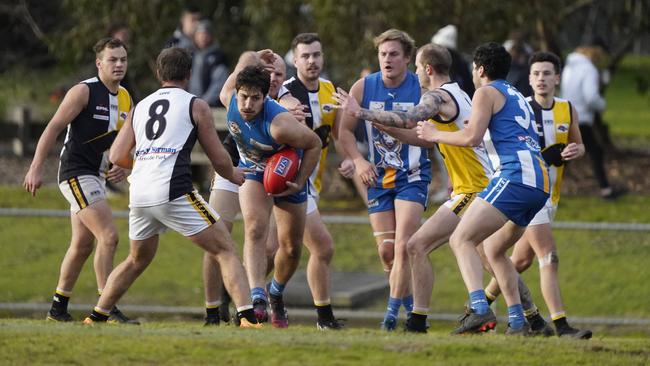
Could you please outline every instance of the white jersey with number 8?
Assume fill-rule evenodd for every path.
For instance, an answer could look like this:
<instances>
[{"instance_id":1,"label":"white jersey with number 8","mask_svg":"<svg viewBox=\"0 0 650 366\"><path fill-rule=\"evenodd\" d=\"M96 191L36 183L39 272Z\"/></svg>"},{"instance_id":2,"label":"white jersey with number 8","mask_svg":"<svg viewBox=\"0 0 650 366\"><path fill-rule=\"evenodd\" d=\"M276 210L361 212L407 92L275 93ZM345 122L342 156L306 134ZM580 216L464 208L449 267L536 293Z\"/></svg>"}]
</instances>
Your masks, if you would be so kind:
<instances>
[{"instance_id":1,"label":"white jersey with number 8","mask_svg":"<svg viewBox=\"0 0 650 366\"><path fill-rule=\"evenodd\" d=\"M192 117L192 105L196 97L180 88L172 87L163 87L146 98L136 105L132 121L136 144L134 154L134 166L129 180L130 184L130 207L145 207L157 205L171 201L193 190L191 175L190 155L197 138L196 125Z\"/></svg>"}]
</instances>

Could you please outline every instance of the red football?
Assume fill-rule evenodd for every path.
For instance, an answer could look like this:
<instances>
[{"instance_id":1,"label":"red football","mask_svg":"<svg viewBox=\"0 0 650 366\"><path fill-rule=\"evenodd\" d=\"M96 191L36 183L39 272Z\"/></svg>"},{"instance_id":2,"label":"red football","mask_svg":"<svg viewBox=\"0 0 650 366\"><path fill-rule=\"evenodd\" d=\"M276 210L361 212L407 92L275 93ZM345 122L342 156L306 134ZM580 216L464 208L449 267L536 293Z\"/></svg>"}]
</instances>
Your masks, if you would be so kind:
<instances>
[{"instance_id":1,"label":"red football","mask_svg":"<svg viewBox=\"0 0 650 366\"><path fill-rule=\"evenodd\" d=\"M298 170L300 159L296 151L290 147L277 152L268 159L264 173L263 180L263 184L266 192L273 194L277 194L286 190L286 181L293 181Z\"/></svg>"}]
</instances>

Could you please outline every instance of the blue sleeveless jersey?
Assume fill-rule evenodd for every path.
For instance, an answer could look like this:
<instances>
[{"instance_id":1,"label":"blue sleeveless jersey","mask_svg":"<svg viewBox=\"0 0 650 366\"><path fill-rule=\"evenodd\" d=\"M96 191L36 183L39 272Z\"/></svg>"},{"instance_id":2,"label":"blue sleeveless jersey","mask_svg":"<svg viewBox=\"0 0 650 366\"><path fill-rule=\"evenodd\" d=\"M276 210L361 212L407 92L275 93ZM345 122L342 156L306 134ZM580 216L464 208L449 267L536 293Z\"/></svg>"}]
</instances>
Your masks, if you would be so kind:
<instances>
[{"instance_id":1,"label":"blue sleeveless jersey","mask_svg":"<svg viewBox=\"0 0 650 366\"><path fill-rule=\"evenodd\" d=\"M279 114L288 111L275 101L267 97L264 102L263 110L256 118L251 121L245 121L241 116L238 110L236 96L233 94L227 114L227 123L229 131L236 143L239 152L240 160L239 167L253 168L257 171L263 171L266 165L267 159L276 152L285 147L285 146L276 142L271 135L270 128L273 119ZM302 156L302 150L297 153Z\"/></svg>"},{"instance_id":2,"label":"blue sleeveless jersey","mask_svg":"<svg viewBox=\"0 0 650 366\"><path fill-rule=\"evenodd\" d=\"M504 80L496 80L489 84L505 96L506 100L502 109L497 113L493 115L489 123L488 129L491 141L487 140L486 147L495 166L496 171L493 179L500 177L548 192L549 192L549 178L547 166L540 153L538 136L534 122L534 112L523 96L513 87Z\"/></svg>"},{"instance_id":3,"label":"blue sleeveless jersey","mask_svg":"<svg viewBox=\"0 0 650 366\"><path fill-rule=\"evenodd\" d=\"M378 174L377 188L393 188L413 182L423 181L427 183L431 181L431 168L427 150L419 147L402 143L391 136L374 128L369 121L364 121L369 144L369 151L368 160L376 166ZM364 94L361 107L372 110L397 110L406 111L419 103L421 89L417 76L409 70L404 81L396 88L387 88L382 81L381 72L374 73L364 78Z\"/></svg>"}]
</instances>

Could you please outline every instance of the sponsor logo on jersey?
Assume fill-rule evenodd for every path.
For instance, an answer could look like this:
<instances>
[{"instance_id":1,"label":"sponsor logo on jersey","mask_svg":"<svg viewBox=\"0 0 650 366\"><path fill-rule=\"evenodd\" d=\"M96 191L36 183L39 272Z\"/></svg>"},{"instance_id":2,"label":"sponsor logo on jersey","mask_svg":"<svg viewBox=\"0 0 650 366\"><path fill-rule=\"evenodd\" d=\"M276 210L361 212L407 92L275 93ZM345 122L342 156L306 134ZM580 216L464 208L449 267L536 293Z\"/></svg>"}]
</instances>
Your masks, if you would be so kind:
<instances>
[{"instance_id":1,"label":"sponsor logo on jersey","mask_svg":"<svg viewBox=\"0 0 650 366\"><path fill-rule=\"evenodd\" d=\"M102 111L108 112L110 110L105 106L101 105L97 105L95 110Z\"/></svg>"},{"instance_id":2,"label":"sponsor logo on jersey","mask_svg":"<svg viewBox=\"0 0 650 366\"><path fill-rule=\"evenodd\" d=\"M385 103L384 102L376 101L370 101L369 105L369 109L372 110L384 110Z\"/></svg>"},{"instance_id":3,"label":"sponsor logo on jersey","mask_svg":"<svg viewBox=\"0 0 650 366\"><path fill-rule=\"evenodd\" d=\"M554 120L552 119L544 119L543 122L544 125L550 125L554 123Z\"/></svg>"},{"instance_id":4,"label":"sponsor logo on jersey","mask_svg":"<svg viewBox=\"0 0 650 366\"><path fill-rule=\"evenodd\" d=\"M335 109L333 105L331 104L324 104L322 108L324 112L328 113L334 110Z\"/></svg>"},{"instance_id":5,"label":"sponsor logo on jersey","mask_svg":"<svg viewBox=\"0 0 650 366\"><path fill-rule=\"evenodd\" d=\"M96 191L92 191L90 194L91 196L95 196L100 194L101 192L98 190L94 190Z\"/></svg>"},{"instance_id":6,"label":"sponsor logo on jersey","mask_svg":"<svg viewBox=\"0 0 650 366\"><path fill-rule=\"evenodd\" d=\"M127 112L121 112L120 115L120 119L125 120L126 120L127 116L128 116Z\"/></svg>"},{"instance_id":7,"label":"sponsor logo on jersey","mask_svg":"<svg viewBox=\"0 0 650 366\"><path fill-rule=\"evenodd\" d=\"M569 125L567 124L559 124L556 128L558 132L567 132L569 129Z\"/></svg>"},{"instance_id":8,"label":"sponsor logo on jersey","mask_svg":"<svg viewBox=\"0 0 650 366\"><path fill-rule=\"evenodd\" d=\"M410 102L394 102L392 106L392 110L405 112L414 107L414 103Z\"/></svg>"},{"instance_id":9,"label":"sponsor logo on jersey","mask_svg":"<svg viewBox=\"0 0 650 366\"><path fill-rule=\"evenodd\" d=\"M521 141L525 142L525 143L530 150L535 151L540 151L540 147L538 142L530 136L526 135L524 136L518 136L518 140Z\"/></svg>"},{"instance_id":10,"label":"sponsor logo on jersey","mask_svg":"<svg viewBox=\"0 0 650 366\"><path fill-rule=\"evenodd\" d=\"M274 173L283 177L286 177L291 166L292 166L292 162L289 158L285 157L281 157L274 169Z\"/></svg>"}]
</instances>

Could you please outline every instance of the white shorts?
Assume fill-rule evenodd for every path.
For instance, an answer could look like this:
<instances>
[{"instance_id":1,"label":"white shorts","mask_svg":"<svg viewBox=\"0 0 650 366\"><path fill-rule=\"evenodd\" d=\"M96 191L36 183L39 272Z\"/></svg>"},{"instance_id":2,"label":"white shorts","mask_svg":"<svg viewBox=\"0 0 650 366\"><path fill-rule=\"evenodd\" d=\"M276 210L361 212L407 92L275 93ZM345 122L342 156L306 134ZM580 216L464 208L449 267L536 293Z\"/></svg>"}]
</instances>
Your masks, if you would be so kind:
<instances>
[{"instance_id":1,"label":"white shorts","mask_svg":"<svg viewBox=\"0 0 650 366\"><path fill-rule=\"evenodd\" d=\"M222 177L215 172L211 188L211 191L216 190L223 190L235 193L239 193L239 186Z\"/></svg>"},{"instance_id":2,"label":"white shorts","mask_svg":"<svg viewBox=\"0 0 650 366\"><path fill-rule=\"evenodd\" d=\"M73 177L60 183L59 188L63 195L70 204L70 211L75 214L84 208L98 201L106 199L105 179L91 175L81 175L83 176Z\"/></svg>"},{"instance_id":3,"label":"white shorts","mask_svg":"<svg viewBox=\"0 0 650 366\"><path fill-rule=\"evenodd\" d=\"M548 200L545 205L534 217L528 225L529 226L540 225L545 224L549 224L553 222L557 211L557 206L550 203L550 200Z\"/></svg>"},{"instance_id":4,"label":"white shorts","mask_svg":"<svg viewBox=\"0 0 650 366\"><path fill-rule=\"evenodd\" d=\"M319 198L317 195L312 195L310 192L308 195L306 210L306 215L308 215L314 212L318 209L317 203Z\"/></svg>"},{"instance_id":5,"label":"white shorts","mask_svg":"<svg viewBox=\"0 0 650 366\"><path fill-rule=\"evenodd\" d=\"M187 237L194 235L206 229L216 222L220 217L205 201L197 191L192 191L172 201L155 206L143 207L131 207L129 214L129 238L133 240L144 240L156 235L161 234L169 228Z\"/></svg>"},{"instance_id":6,"label":"white shorts","mask_svg":"<svg viewBox=\"0 0 650 366\"><path fill-rule=\"evenodd\" d=\"M453 195L450 199L444 202L443 205L451 210L454 214L460 218L464 213L474 199L478 196L478 192L473 193L462 193Z\"/></svg>"}]
</instances>

